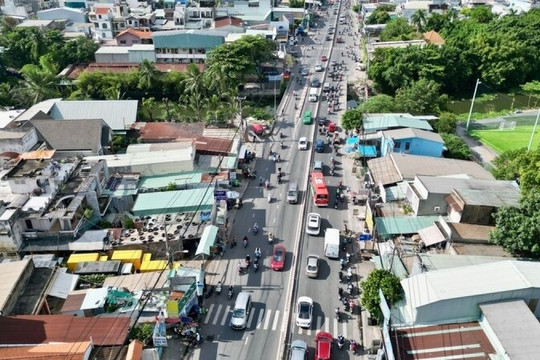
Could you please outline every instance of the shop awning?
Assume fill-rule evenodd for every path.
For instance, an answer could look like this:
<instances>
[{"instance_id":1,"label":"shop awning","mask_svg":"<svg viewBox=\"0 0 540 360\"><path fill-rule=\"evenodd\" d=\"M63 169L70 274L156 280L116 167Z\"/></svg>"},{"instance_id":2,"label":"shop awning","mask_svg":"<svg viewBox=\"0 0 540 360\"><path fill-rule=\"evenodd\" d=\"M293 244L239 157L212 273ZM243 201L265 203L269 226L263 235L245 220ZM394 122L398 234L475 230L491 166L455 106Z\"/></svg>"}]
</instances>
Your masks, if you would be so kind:
<instances>
[{"instance_id":1,"label":"shop awning","mask_svg":"<svg viewBox=\"0 0 540 360\"><path fill-rule=\"evenodd\" d=\"M433 225L419 230L418 233L419 234L421 239L425 246L429 246L437 244L447 240L445 234L442 233L442 232L436 224Z\"/></svg>"},{"instance_id":2,"label":"shop awning","mask_svg":"<svg viewBox=\"0 0 540 360\"><path fill-rule=\"evenodd\" d=\"M217 237L218 231L218 227L213 225L208 225L204 230L201 239L197 248L195 256L201 255L205 255L210 256L210 248L215 244Z\"/></svg>"}]
</instances>

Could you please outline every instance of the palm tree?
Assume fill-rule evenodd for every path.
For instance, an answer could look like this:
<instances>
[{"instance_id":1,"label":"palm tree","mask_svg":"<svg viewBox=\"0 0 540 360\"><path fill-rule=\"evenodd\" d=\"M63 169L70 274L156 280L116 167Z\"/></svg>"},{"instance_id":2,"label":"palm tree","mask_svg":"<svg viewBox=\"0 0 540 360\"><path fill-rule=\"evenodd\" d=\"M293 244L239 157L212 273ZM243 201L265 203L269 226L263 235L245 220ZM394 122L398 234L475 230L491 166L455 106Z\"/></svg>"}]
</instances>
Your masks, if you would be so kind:
<instances>
[{"instance_id":1,"label":"palm tree","mask_svg":"<svg viewBox=\"0 0 540 360\"><path fill-rule=\"evenodd\" d=\"M203 117L205 110L205 98L199 93L195 92L188 94L184 95L181 99L183 100L183 104L182 108L186 110L186 112L191 112L195 117L198 122L203 122Z\"/></svg>"},{"instance_id":2,"label":"palm tree","mask_svg":"<svg viewBox=\"0 0 540 360\"><path fill-rule=\"evenodd\" d=\"M149 119L152 123L153 119L153 114L152 112L155 106L156 102L155 98L154 97L144 98L143 96L142 102L143 108L147 111L149 118Z\"/></svg>"},{"instance_id":3,"label":"palm tree","mask_svg":"<svg viewBox=\"0 0 540 360\"><path fill-rule=\"evenodd\" d=\"M157 71L154 65L148 60L144 60L140 65L138 71L139 82L138 83L138 88L145 91L145 94L151 88L154 82L157 77Z\"/></svg>"},{"instance_id":4,"label":"palm tree","mask_svg":"<svg viewBox=\"0 0 540 360\"><path fill-rule=\"evenodd\" d=\"M24 98L24 102L31 105L38 103L44 100L58 95L58 92L56 88L57 82L56 76L58 71L57 65L52 61L50 55L46 55L39 58L40 65L28 64L21 69L21 73L23 77L23 87L20 88L21 94Z\"/></svg>"},{"instance_id":5,"label":"palm tree","mask_svg":"<svg viewBox=\"0 0 540 360\"><path fill-rule=\"evenodd\" d=\"M185 78L182 82L185 88L185 91L191 94L201 94L203 89L204 79L203 73L199 69L199 67L195 64L190 64L187 69L185 74Z\"/></svg>"},{"instance_id":6,"label":"palm tree","mask_svg":"<svg viewBox=\"0 0 540 360\"><path fill-rule=\"evenodd\" d=\"M411 17L411 22L416 28L417 32L423 32L424 27L426 23L426 19L425 12L423 9L418 9Z\"/></svg>"}]
</instances>

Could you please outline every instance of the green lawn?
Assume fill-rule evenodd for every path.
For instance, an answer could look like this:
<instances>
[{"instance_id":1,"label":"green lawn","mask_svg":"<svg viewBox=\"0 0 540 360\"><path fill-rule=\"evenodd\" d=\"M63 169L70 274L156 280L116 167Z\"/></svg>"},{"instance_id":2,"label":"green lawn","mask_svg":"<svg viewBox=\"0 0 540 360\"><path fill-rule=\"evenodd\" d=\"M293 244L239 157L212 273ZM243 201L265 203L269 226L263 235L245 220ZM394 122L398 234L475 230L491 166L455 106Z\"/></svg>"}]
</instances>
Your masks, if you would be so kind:
<instances>
[{"instance_id":1,"label":"green lawn","mask_svg":"<svg viewBox=\"0 0 540 360\"><path fill-rule=\"evenodd\" d=\"M518 126L513 130L508 130L500 131L499 129L479 130L474 130L470 131L470 135L476 138L480 141L494 150L499 154L508 150L512 150L527 147L529 142L533 127L534 126L522 125L523 126ZM538 147L540 144L540 125L536 130L536 131L532 146L533 149Z\"/></svg>"}]
</instances>

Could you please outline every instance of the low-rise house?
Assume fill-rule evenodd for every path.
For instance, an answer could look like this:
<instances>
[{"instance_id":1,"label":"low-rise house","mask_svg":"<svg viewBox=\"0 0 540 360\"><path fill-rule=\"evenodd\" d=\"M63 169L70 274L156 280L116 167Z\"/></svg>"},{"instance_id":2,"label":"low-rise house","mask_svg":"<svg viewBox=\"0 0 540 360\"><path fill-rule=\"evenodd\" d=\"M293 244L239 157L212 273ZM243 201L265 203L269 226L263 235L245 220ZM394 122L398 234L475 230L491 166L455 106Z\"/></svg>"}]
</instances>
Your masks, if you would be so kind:
<instances>
[{"instance_id":1,"label":"low-rise house","mask_svg":"<svg viewBox=\"0 0 540 360\"><path fill-rule=\"evenodd\" d=\"M363 129L365 133L372 133L383 130L389 130L405 128L420 129L420 130L433 131L433 129L427 120L437 119L433 116L415 116L405 113L386 113L384 114L365 114L363 121Z\"/></svg>"},{"instance_id":2,"label":"low-rise house","mask_svg":"<svg viewBox=\"0 0 540 360\"><path fill-rule=\"evenodd\" d=\"M68 20L69 23L88 23L88 11L84 9L76 9L68 7L60 7L58 8L54 8L43 10L37 11L37 16L38 20Z\"/></svg>"},{"instance_id":3,"label":"low-rise house","mask_svg":"<svg viewBox=\"0 0 540 360\"><path fill-rule=\"evenodd\" d=\"M223 31L227 31L229 33L244 33L246 29L245 30L243 19L231 16L220 17L215 19L213 28Z\"/></svg>"},{"instance_id":4,"label":"low-rise house","mask_svg":"<svg viewBox=\"0 0 540 360\"><path fill-rule=\"evenodd\" d=\"M228 16L232 16L240 18L249 26L264 23L271 19L273 5L272 1L268 0L242 1L237 1L227 0L217 4L216 9L216 17Z\"/></svg>"},{"instance_id":5,"label":"low-rise house","mask_svg":"<svg viewBox=\"0 0 540 360\"><path fill-rule=\"evenodd\" d=\"M445 214L449 213L447 197L455 190L464 190L469 189L481 192L492 193L494 192L506 197L513 203L519 195L519 189L516 183L512 181L492 180L468 178L451 177L429 176L418 175L412 182L407 183L406 196L407 200L411 206L413 212L416 216Z\"/></svg>"},{"instance_id":6,"label":"low-rise house","mask_svg":"<svg viewBox=\"0 0 540 360\"><path fill-rule=\"evenodd\" d=\"M90 9L88 16L90 21L94 26L94 34L96 39L101 40L108 40L113 39L117 34L126 29L125 18L128 14L127 10L127 6L110 4L97 3L89 7Z\"/></svg>"},{"instance_id":7,"label":"low-rise house","mask_svg":"<svg viewBox=\"0 0 540 360\"><path fill-rule=\"evenodd\" d=\"M382 131L381 146L381 156L386 156L393 152L426 156L441 157L443 152L444 142L439 134L429 131L412 128L404 128L400 129Z\"/></svg>"},{"instance_id":8,"label":"low-rise house","mask_svg":"<svg viewBox=\"0 0 540 360\"><path fill-rule=\"evenodd\" d=\"M136 30L132 28L129 28L119 33L116 37L116 41L118 46L131 46L137 44L152 44L153 40L152 39L152 31L146 31ZM128 26L130 25L129 21L130 21L128 16Z\"/></svg>"},{"instance_id":9,"label":"low-rise house","mask_svg":"<svg viewBox=\"0 0 540 360\"><path fill-rule=\"evenodd\" d=\"M204 63L207 57L207 53L211 50L225 42L226 32L210 30L178 30L174 31L158 32L153 34L153 38L157 61L159 62L182 63Z\"/></svg>"},{"instance_id":10,"label":"low-rise house","mask_svg":"<svg viewBox=\"0 0 540 360\"><path fill-rule=\"evenodd\" d=\"M104 46L99 48L94 54L97 65L123 66L127 64L131 64L136 67L144 61L156 62L156 55L154 45L150 44L135 44L130 46Z\"/></svg>"}]
</instances>

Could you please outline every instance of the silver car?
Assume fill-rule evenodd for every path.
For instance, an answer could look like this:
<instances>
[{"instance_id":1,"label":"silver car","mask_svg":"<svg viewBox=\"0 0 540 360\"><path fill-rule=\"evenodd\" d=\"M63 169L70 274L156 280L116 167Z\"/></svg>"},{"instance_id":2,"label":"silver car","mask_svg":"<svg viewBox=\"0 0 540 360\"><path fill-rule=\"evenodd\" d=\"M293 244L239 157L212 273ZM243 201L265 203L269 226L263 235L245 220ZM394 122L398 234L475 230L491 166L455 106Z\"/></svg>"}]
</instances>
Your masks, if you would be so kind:
<instances>
[{"instance_id":1,"label":"silver car","mask_svg":"<svg viewBox=\"0 0 540 360\"><path fill-rule=\"evenodd\" d=\"M319 263L320 258L316 255L311 254L307 256L306 275L311 278L316 278L318 277Z\"/></svg>"},{"instance_id":2,"label":"silver car","mask_svg":"<svg viewBox=\"0 0 540 360\"><path fill-rule=\"evenodd\" d=\"M291 345L290 360L305 360L307 357L307 348L308 350L307 344L305 341L298 339L293 341Z\"/></svg>"}]
</instances>

